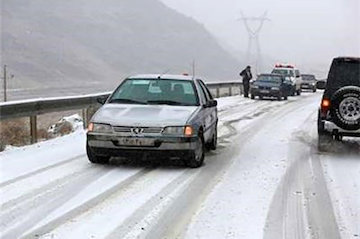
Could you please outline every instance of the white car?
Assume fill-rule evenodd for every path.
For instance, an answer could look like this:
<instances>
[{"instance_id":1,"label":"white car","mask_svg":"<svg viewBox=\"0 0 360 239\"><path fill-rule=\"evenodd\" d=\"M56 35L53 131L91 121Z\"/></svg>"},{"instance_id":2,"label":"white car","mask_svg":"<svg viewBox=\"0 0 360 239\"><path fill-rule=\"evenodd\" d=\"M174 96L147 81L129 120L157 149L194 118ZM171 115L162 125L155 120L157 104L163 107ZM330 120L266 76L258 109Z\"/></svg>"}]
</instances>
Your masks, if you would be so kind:
<instances>
[{"instance_id":1,"label":"white car","mask_svg":"<svg viewBox=\"0 0 360 239\"><path fill-rule=\"evenodd\" d=\"M276 64L274 70L273 68L272 73L284 75L289 76L291 81L293 85L293 89L292 90L291 95L295 95L295 94L299 95L301 94L301 90L302 78L299 69L298 70L295 66L288 64Z\"/></svg>"},{"instance_id":2,"label":"white car","mask_svg":"<svg viewBox=\"0 0 360 239\"><path fill-rule=\"evenodd\" d=\"M107 164L111 156L146 159L154 158L175 159L184 160L188 166L194 168L199 167L203 164L205 148L215 150L217 143L217 101L213 99L211 93L202 80L191 76L167 75L136 75L124 80L108 99L99 99L99 103L105 104L95 113L90 122L87 134L87 153L89 160L93 163Z\"/></svg>"}]
</instances>

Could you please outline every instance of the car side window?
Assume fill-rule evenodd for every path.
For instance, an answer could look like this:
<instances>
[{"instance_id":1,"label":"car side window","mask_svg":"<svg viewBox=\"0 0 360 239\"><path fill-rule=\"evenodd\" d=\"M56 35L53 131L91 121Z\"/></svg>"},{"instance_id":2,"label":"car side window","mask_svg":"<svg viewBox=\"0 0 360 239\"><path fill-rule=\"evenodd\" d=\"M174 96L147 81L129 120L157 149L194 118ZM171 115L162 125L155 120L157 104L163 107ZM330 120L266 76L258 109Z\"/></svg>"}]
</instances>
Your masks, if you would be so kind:
<instances>
[{"instance_id":1,"label":"car side window","mask_svg":"<svg viewBox=\"0 0 360 239\"><path fill-rule=\"evenodd\" d=\"M209 101L213 99L213 98L210 92L202 80L199 80L199 83L205 95L206 99L206 101Z\"/></svg>"},{"instance_id":2,"label":"car side window","mask_svg":"<svg viewBox=\"0 0 360 239\"><path fill-rule=\"evenodd\" d=\"M198 79L197 82L198 88L200 88L199 93L199 97L200 97L202 102L205 103L207 102L207 99L204 91Z\"/></svg>"}]
</instances>

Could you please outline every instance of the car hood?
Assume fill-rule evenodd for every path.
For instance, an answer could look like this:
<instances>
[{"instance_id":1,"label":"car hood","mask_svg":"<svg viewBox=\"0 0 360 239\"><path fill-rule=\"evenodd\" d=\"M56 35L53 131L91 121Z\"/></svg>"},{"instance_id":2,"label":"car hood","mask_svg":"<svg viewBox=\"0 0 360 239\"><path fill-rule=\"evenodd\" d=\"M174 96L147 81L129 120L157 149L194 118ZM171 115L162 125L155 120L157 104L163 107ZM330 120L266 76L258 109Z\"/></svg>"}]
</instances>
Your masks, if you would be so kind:
<instances>
[{"instance_id":1,"label":"car hood","mask_svg":"<svg viewBox=\"0 0 360 239\"><path fill-rule=\"evenodd\" d=\"M279 87L280 85L279 83L267 82L263 82L255 81L253 85L257 86L272 87Z\"/></svg>"},{"instance_id":2,"label":"car hood","mask_svg":"<svg viewBox=\"0 0 360 239\"><path fill-rule=\"evenodd\" d=\"M181 106L159 105L145 105L123 104L117 104L106 104L101 107L95 114L92 119L92 122L110 124L116 126L131 126L154 127L177 126L181 126L186 124L188 120L198 107L199 106Z\"/></svg>"}]
</instances>

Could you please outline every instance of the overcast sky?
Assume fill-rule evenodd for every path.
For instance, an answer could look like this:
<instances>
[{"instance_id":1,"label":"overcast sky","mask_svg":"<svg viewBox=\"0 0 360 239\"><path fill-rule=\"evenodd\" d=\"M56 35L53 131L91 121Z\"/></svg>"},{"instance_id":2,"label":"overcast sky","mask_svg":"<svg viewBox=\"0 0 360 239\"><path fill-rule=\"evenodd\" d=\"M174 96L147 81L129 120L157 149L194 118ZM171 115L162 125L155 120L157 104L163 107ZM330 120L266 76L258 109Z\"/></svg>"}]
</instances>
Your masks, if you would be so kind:
<instances>
[{"instance_id":1,"label":"overcast sky","mask_svg":"<svg viewBox=\"0 0 360 239\"><path fill-rule=\"evenodd\" d=\"M236 0L162 0L167 5L186 15L190 16L205 26L210 31L225 45L246 52L248 39L247 32L242 22L238 20L241 11L248 16L261 16L266 10L271 21L266 22L260 37L262 52L277 61L296 63L306 71L314 70L326 72L332 58L336 56L345 55L360 56L360 0Z\"/></svg>"}]
</instances>

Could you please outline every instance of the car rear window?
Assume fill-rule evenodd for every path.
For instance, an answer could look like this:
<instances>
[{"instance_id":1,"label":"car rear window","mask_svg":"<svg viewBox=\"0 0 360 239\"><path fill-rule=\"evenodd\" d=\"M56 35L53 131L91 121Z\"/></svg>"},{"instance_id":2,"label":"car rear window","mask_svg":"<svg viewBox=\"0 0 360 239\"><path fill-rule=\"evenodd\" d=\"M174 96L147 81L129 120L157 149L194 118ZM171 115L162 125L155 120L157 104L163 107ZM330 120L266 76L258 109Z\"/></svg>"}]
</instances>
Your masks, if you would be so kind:
<instances>
[{"instance_id":1,"label":"car rear window","mask_svg":"<svg viewBox=\"0 0 360 239\"><path fill-rule=\"evenodd\" d=\"M360 86L360 61L358 60L334 60L331 66L330 71L328 76L327 87L325 94L330 95L331 95L336 91L341 88L345 86Z\"/></svg>"},{"instance_id":2,"label":"car rear window","mask_svg":"<svg viewBox=\"0 0 360 239\"><path fill-rule=\"evenodd\" d=\"M198 99L193 82L189 80L156 79L126 79L115 91L112 96L109 102L121 103L122 102L127 103L156 104L183 105L198 105Z\"/></svg>"}]
</instances>

